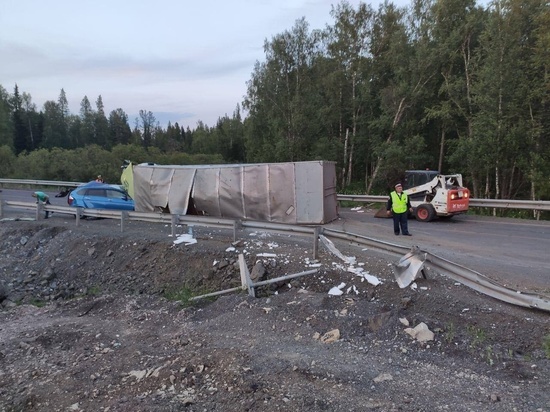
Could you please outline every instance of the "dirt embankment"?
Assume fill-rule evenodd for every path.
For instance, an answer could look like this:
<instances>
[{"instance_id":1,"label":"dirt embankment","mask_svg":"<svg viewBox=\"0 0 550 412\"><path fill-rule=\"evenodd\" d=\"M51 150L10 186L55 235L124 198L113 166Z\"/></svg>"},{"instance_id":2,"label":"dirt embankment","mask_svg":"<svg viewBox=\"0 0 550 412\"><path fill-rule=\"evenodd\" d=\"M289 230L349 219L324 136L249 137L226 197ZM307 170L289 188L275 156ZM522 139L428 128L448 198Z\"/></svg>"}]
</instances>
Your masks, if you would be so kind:
<instances>
[{"instance_id":1,"label":"dirt embankment","mask_svg":"<svg viewBox=\"0 0 550 412\"><path fill-rule=\"evenodd\" d=\"M358 257L354 272L323 248L317 261L312 261L310 241L252 232L235 244L227 233L203 230L195 231L196 245L174 245L165 228L146 228L121 235L100 222L89 222L81 228L68 229L52 220L48 222L0 222L0 411L367 411L550 411L550 364L543 338L550 334L547 314L497 302L434 273L416 282L416 288L398 289L387 259L359 249L337 245L344 254ZM249 269L265 279L315 268L320 272L259 289L257 299L240 292L185 307L171 298L240 286L237 253L244 253ZM415 339L407 330L424 324L433 335L433 340ZM358 268L382 281L376 287L357 274ZM343 293L328 295L333 286ZM148 240L142 238L143 230L148 230Z\"/></svg>"}]
</instances>

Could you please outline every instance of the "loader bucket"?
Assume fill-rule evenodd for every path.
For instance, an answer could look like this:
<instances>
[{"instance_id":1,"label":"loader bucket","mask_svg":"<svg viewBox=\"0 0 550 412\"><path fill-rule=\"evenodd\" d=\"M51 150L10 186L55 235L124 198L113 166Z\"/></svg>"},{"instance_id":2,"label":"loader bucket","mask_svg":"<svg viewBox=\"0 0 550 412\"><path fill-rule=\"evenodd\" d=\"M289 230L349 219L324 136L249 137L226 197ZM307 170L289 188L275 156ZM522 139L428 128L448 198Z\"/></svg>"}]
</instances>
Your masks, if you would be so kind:
<instances>
[{"instance_id":1,"label":"loader bucket","mask_svg":"<svg viewBox=\"0 0 550 412\"><path fill-rule=\"evenodd\" d=\"M424 266L424 262L426 258L426 253L423 254L417 246L413 246L410 252L402 257L397 264L391 263L395 278L400 288L404 288L411 284L418 276L421 272Z\"/></svg>"},{"instance_id":2,"label":"loader bucket","mask_svg":"<svg viewBox=\"0 0 550 412\"><path fill-rule=\"evenodd\" d=\"M387 213L386 206L384 205L375 213L374 217L377 218L388 218L392 216L388 216Z\"/></svg>"}]
</instances>

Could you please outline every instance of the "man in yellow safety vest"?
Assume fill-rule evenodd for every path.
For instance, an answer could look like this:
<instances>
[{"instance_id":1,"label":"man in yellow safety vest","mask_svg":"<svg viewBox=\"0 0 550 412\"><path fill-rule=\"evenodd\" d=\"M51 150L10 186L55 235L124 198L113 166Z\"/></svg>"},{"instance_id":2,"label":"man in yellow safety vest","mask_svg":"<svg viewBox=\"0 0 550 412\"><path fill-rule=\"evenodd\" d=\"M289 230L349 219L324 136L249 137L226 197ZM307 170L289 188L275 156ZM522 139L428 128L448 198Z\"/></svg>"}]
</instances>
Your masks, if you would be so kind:
<instances>
[{"instance_id":1,"label":"man in yellow safety vest","mask_svg":"<svg viewBox=\"0 0 550 412\"><path fill-rule=\"evenodd\" d=\"M408 212L413 212L413 210L408 197L406 193L403 193L403 188L400 182L395 185L395 190L391 192L387 205L387 212L388 216L393 215L394 231L395 235L399 235L401 233L406 236L412 236L408 230Z\"/></svg>"}]
</instances>

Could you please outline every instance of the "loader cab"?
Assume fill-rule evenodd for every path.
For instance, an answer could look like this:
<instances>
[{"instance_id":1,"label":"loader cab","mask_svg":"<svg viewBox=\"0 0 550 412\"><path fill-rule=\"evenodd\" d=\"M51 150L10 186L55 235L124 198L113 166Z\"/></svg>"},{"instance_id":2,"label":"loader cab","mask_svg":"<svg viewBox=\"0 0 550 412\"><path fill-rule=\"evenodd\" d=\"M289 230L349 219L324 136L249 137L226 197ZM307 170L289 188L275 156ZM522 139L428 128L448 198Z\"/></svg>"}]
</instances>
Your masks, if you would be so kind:
<instances>
[{"instance_id":1,"label":"loader cab","mask_svg":"<svg viewBox=\"0 0 550 412\"><path fill-rule=\"evenodd\" d=\"M409 170L405 172L405 180L403 189L405 190L414 187L420 186L432 181L435 177L439 175L439 172L434 170Z\"/></svg>"}]
</instances>

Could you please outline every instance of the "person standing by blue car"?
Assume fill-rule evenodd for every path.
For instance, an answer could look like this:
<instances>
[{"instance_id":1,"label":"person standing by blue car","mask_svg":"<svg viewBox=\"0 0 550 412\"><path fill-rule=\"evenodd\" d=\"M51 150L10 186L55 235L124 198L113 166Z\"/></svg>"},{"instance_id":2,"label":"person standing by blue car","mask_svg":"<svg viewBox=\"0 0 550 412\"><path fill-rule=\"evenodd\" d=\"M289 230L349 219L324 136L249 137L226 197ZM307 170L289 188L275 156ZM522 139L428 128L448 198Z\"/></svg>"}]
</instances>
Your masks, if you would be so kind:
<instances>
[{"instance_id":1,"label":"person standing by blue car","mask_svg":"<svg viewBox=\"0 0 550 412\"><path fill-rule=\"evenodd\" d=\"M399 235L401 233L406 236L412 236L408 230L408 212L413 212L413 210L408 197L406 193L403 193L403 188L401 183L397 183L394 188L395 190L391 192L387 205L387 216L393 215L394 230L394 234Z\"/></svg>"},{"instance_id":2,"label":"person standing by blue car","mask_svg":"<svg viewBox=\"0 0 550 412\"><path fill-rule=\"evenodd\" d=\"M37 191L32 194L32 197L37 198L36 203L40 202L39 201L46 205L50 205L49 196L43 192L39 191ZM45 219L48 219L49 215L49 211L45 211Z\"/></svg>"}]
</instances>

